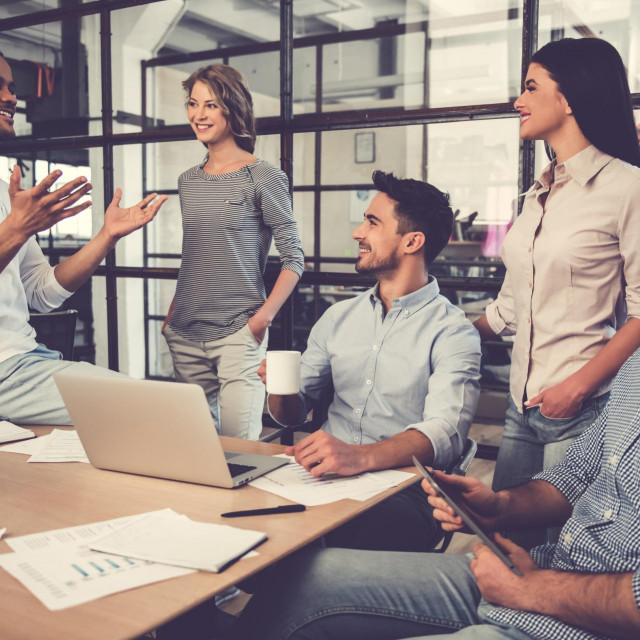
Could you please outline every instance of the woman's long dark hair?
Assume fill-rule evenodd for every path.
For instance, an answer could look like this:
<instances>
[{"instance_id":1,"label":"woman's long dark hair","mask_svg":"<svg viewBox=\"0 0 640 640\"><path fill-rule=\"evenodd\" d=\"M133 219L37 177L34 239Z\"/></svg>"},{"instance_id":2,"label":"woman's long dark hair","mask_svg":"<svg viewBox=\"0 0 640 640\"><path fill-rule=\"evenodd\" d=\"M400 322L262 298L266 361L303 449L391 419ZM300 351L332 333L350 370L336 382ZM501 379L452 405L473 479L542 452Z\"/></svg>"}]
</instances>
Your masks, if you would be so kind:
<instances>
[{"instance_id":1,"label":"woman's long dark hair","mask_svg":"<svg viewBox=\"0 0 640 640\"><path fill-rule=\"evenodd\" d=\"M531 62L539 64L547 70L554 81L558 83L560 92L564 95L583 134L598 150L640 167L640 148L636 132L630 92L625 68L619 53L610 43L598 38L565 38L545 45L533 55Z\"/></svg>"}]
</instances>

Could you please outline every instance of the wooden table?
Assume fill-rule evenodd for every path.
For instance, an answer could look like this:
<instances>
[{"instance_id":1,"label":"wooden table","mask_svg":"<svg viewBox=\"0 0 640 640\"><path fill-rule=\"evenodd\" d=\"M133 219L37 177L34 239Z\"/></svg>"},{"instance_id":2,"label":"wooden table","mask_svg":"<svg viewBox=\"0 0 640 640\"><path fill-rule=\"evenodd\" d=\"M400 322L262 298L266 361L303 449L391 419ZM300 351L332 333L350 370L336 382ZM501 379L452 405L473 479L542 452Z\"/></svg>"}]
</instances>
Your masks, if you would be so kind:
<instances>
[{"instance_id":1,"label":"wooden table","mask_svg":"<svg viewBox=\"0 0 640 640\"><path fill-rule=\"evenodd\" d=\"M26 455L0 452L0 527L7 527L7 536L16 536L111 519L169 507L197 521L214 522L267 532L268 540L256 548L260 556L240 560L220 574L200 572L134 589L60 611L51 612L8 573L0 569L0 637L5 640L21 638L56 639L113 639L134 638L165 623L316 539L415 481L416 477L365 502L346 500L310 508L301 513L248 517L231 520L221 519L219 514L228 511L278 506L289 502L269 493L247 486L232 490L100 470L84 463L28 464ZM283 446L222 437L224 449L273 455L282 452ZM51 427L34 427L37 436L49 433ZM0 544L0 553L11 551L4 539Z\"/></svg>"}]
</instances>

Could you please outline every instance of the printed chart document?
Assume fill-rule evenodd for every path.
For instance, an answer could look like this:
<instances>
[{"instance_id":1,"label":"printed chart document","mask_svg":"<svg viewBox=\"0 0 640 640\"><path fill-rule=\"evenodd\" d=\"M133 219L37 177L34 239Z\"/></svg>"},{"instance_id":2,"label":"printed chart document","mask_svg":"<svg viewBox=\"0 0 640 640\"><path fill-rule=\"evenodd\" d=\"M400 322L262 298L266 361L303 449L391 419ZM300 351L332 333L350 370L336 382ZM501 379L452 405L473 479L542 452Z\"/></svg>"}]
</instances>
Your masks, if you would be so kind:
<instances>
[{"instance_id":1,"label":"printed chart document","mask_svg":"<svg viewBox=\"0 0 640 640\"><path fill-rule=\"evenodd\" d=\"M108 595L140 586L192 573L191 569L108 555L90 550L88 544L93 540L146 515L142 514L129 517L5 539L15 553L0 554L0 565L30 591L50 610L59 610L87 602Z\"/></svg>"},{"instance_id":2,"label":"printed chart document","mask_svg":"<svg viewBox=\"0 0 640 640\"><path fill-rule=\"evenodd\" d=\"M123 556L217 573L267 538L266 534L259 531L247 530L227 525L197 522L171 511L154 513L130 523L105 537L91 542L90 547L94 550Z\"/></svg>"},{"instance_id":3,"label":"printed chart document","mask_svg":"<svg viewBox=\"0 0 640 640\"><path fill-rule=\"evenodd\" d=\"M90 463L85 452L78 435L75 431L54 430L43 448L29 458L28 462L32 463L75 462L79 462Z\"/></svg>"},{"instance_id":4,"label":"printed chart document","mask_svg":"<svg viewBox=\"0 0 640 640\"><path fill-rule=\"evenodd\" d=\"M17 453L27 455L34 455L40 451L46 444L51 437L51 433L46 435L39 436L32 439L14 443L0 447L0 452L4 452Z\"/></svg>"},{"instance_id":5,"label":"printed chart document","mask_svg":"<svg viewBox=\"0 0 640 640\"><path fill-rule=\"evenodd\" d=\"M415 474L392 470L373 472L348 477L329 474L317 478L308 472L290 456L290 463L248 483L253 486L307 506L313 506L325 504L347 498L358 500L365 500L398 484Z\"/></svg>"},{"instance_id":6,"label":"printed chart document","mask_svg":"<svg viewBox=\"0 0 640 640\"><path fill-rule=\"evenodd\" d=\"M33 431L19 427L8 421L0 421L0 443L16 441L34 438L35 434Z\"/></svg>"}]
</instances>

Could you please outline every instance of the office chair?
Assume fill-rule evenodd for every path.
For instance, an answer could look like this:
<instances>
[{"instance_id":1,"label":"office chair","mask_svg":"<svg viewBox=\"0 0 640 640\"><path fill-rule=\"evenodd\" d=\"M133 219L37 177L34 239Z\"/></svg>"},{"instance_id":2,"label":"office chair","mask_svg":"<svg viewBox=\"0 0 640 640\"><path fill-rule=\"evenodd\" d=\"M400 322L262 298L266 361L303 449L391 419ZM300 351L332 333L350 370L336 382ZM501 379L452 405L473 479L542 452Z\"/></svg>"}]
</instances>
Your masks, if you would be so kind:
<instances>
[{"instance_id":1,"label":"office chair","mask_svg":"<svg viewBox=\"0 0 640 640\"><path fill-rule=\"evenodd\" d=\"M43 344L50 349L60 351L64 360L73 360L75 331L77 320L77 311L73 309L70 310L57 311L46 313L31 313L29 321L30 325L35 329L37 341Z\"/></svg>"}]
</instances>

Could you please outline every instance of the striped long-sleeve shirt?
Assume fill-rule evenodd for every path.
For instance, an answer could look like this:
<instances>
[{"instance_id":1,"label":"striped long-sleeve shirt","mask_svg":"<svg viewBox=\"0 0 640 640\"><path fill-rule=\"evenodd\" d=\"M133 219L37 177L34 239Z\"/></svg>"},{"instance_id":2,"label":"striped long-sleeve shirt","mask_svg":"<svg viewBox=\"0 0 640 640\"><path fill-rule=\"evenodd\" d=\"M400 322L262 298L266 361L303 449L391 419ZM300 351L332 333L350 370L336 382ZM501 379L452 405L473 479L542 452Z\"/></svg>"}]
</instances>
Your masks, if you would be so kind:
<instances>
[{"instance_id":1,"label":"striped long-sleeve shirt","mask_svg":"<svg viewBox=\"0 0 640 640\"><path fill-rule=\"evenodd\" d=\"M303 255L297 226L293 216L286 174L260 158L253 163L231 173L214 175L203 172L204 163L187 170L178 180L183 230L182 259L175 297L175 306L169 325L179 335L192 341L210 341L220 339L241 329L267 298L263 277L272 237L280 255L282 269L303 274Z\"/></svg>"}]
</instances>

